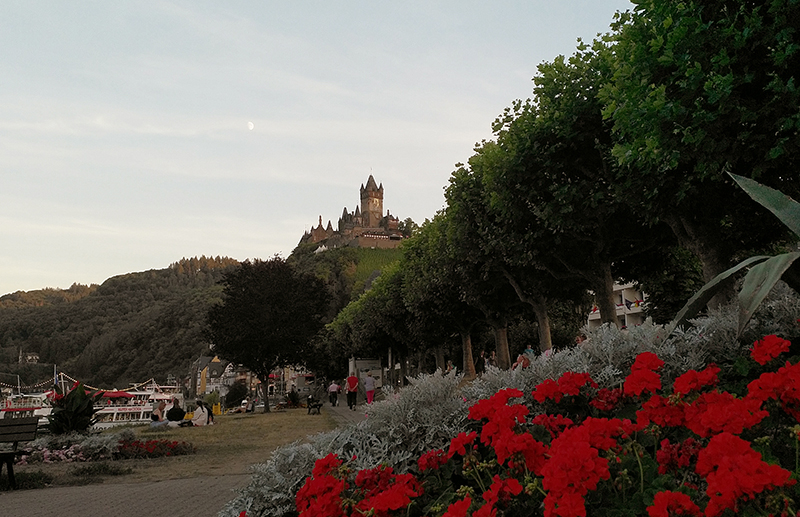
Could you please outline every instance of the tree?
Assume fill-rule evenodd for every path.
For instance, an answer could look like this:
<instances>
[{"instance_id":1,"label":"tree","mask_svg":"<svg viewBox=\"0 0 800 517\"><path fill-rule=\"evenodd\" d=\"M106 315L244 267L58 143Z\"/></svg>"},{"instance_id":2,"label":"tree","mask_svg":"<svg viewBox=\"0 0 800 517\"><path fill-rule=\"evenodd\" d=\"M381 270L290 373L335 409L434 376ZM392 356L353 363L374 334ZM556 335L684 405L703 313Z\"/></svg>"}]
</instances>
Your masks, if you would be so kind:
<instances>
[{"instance_id":1,"label":"tree","mask_svg":"<svg viewBox=\"0 0 800 517\"><path fill-rule=\"evenodd\" d=\"M456 333L461 337L463 368L467 375L475 375L471 336L472 329L476 322L482 320L482 315L477 308L465 301L461 290L465 280L459 272L458 264L453 254L448 252L447 217L444 212L440 212L433 219L425 222L413 238L403 244L404 265L406 272L403 293L405 306L417 317L419 327L426 329L437 329L436 334L444 340L444 335Z\"/></svg>"},{"instance_id":2,"label":"tree","mask_svg":"<svg viewBox=\"0 0 800 517\"><path fill-rule=\"evenodd\" d=\"M645 0L637 2L633 12L622 14L615 25L617 72L600 93L605 103L605 114L613 123L618 140L613 153L624 166L618 169L617 182L628 190L640 216L668 223L681 245L694 253L701 261L705 282L728 268L744 251L760 249L786 236L785 230L760 207L753 207L725 172L749 177L796 198L800 188L796 173L800 164L800 91L797 87L800 71L800 2L789 0L758 2L739 0L694 0L675 2L668 0Z\"/></svg>"},{"instance_id":3,"label":"tree","mask_svg":"<svg viewBox=\"0 0 800 517\"><path fill-rule=\"evenodd\" d=\"M612 141L610 124L604 121L598 92L613 70L613 55L605 41L599 39L590 46L581 44L575 54L568 59L560 56L551 63L542 64L535 79L534 100L526 103L516 102L495 124L497 146L505 155L499 165L486 168L487 183L495 209L502 214L507 240L518 244L523 249L519 256L533 266L547 270L559 280L578 279L594 292L603 322L617 324L613 285L623 274L618 265L660 242L659 227L646 227L643 220L622 198L626 195L614 181L615 161L611 153Z\"/></svg>"},{"instance_id":4,"label":"tree","mask_svg":"<svg viewBox=\"0 0 800 517\"><path fill-rule=\"evenodd\" d=\"M306 354L310 352L309 342L324 323L323 318L328 308L329 298L324 283L313 275L299 273L281 257L276 256L267 261L256 260L243 262L240 267L224 275L222 303L210 308L208 315L208 334L215 353L224 358L248 368L258 377L265 390L269 383L269 374L277 368L304 363ZM269 405L265 403L265 412L269 411Z\"/></svg>"}]
</instances>

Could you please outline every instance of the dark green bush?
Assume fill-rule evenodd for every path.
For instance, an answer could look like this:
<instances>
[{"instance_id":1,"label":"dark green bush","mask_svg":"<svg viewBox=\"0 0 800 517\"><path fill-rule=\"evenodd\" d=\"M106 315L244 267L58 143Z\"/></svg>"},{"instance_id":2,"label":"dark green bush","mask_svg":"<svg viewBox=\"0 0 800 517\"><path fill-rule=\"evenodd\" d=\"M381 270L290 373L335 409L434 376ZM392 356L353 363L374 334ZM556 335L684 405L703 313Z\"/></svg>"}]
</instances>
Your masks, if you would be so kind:
<instances>
[{"instance_id":1,"label":"dark green bush","mask_svg":"<svg viewBox=\"0 0 800 517\"><path fill-rule=\"evenodd\" d=\"M80 383L64 395L58 387L52 399L52 411L48 418L48 430L56 435L74 432L84 432L96 422L95 414L99 409L94 408L95 403L102 397L102 392L87 394L82 383Z\"/></svg>"}]
</instances>

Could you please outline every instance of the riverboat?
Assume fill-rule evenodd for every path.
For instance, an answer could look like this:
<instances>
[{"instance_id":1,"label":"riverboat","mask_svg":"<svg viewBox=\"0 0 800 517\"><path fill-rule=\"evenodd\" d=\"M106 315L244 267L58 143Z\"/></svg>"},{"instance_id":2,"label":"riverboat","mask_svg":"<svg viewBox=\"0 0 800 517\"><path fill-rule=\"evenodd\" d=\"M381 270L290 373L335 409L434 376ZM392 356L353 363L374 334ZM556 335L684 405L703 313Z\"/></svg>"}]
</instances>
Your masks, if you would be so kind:
<instances>
[{"instance_id":1,"label":"riverboat","mask_svg":"<svg viewBox=\"0 0 800 517\"><path fill-rule=\"evenodd\" d=\"M161 401L166 402L168 407L172 405L173 399L178 399L180 405L183 406L183 396L177 386L162 386L151 381L144 384L136 385L135 389L123 390L111 390L105 391L103 396L98 403L99 410L96 415L97 421L93 428L103 429L119 425L132 424L149 424L151 420L151 414Z\"/></svg>"},{"instance_id":2,"label":"riverboat","mask_svg":"<svg viewBox=\"0 0 800 517\"><path fill-rule=\"evenodd\" d=\"M46 417L50 412L50 405L46 393L37 393L35 394L11 394L4 397L0 406L0 419L39 416L41 420Z\"/></svg>"},{"instance_id":3,"label":"riverboat","mask_svg":"<svg viewBox=\"0 0 800 517\"><path fill-rule=\"evenodd\" d=\"M104 394L95 406L98 410L96 414L97 421L93 427L99 429L128 424L150 424L152 411L164 400L169 408L176 398L183 407L183 396L178 387L158 385L152 379L143 383L132 385L128 390L100 390ZM26 394L6 394L0 403L0 419L36 416L40 417L40 426L48 423L47 416L52 412L51 399L54 392L50 390L42 393ZM87 386L88 391L93 392L98 390ZM72 383L74 379L69 378Z\"/></svg>"}]
</instances>

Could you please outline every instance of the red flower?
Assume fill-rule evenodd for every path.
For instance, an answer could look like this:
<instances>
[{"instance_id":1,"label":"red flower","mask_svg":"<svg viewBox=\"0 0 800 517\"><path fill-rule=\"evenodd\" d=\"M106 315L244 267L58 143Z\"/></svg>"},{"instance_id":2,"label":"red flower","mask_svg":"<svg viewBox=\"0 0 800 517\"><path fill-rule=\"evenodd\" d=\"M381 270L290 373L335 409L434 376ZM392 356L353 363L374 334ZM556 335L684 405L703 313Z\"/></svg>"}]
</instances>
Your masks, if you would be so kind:
<instances>
[{"instance_id":1,"label":"red flower","mask_svg":"<svg viewBox=\"0 0 800 517\"><path fill-rule=\"evenodd\" d=\"M696 469L697 473L706 478L708 487L706 492L710 499L705 511L706 516L713 517L721 514L727 509L735 510L737 500L743 497L751 498L768 489L791 485L795 482L789 479L790 472L776 465L771 465L762 461L761 455L750 447L750 443L730 433L724 432L711 438L707 447L699 453Z\"/></svg>"},{"instance_id":2,"label":"red flower","mask_svg":"<svg viewBox=\"0 0 800 517\"><path fill-rule=\"evenodd\" d=\"M604 388L599 390L595 398L590 401L589 404L601 411L612 411L616 409L623 396L623 390L619 388L610 389Z\"/></svg>"},{"instance_id":3,"label":"red flower","mask_svg":"<svg viewBox=\"0 0 800 517\"><path fill-rule=\"evenodd\" d=\"M654 392L661 389L661 380L659 375L655 372L663 366L664 362L651 352L645 352L638 355L631 368L631 373L626 379L624 385L624 393L628 396L638 396L645 392Z\"/></svg>"},{"instance_id":4,"label":"red flower","mask_svg":"<svg viewBox=\"0 0 800 517\"><path fill-rule=\"evenodd\" d=\"M768 412L760 409L761 403L751 398L738 399L727 393L710 392L700 395L695 402L685 407L684 412L686 421L685 426L701 437L705 437L722 432L728 432L734 434L740 434L744 429L748 429L759 423L762 419L768 416Z\"/></svg>"},{"instance_id":5,"label":"red flower","mask_svg":"<svg viewBox=\"0 0 800 517\"><path fill-rule=\"evenodd\" d=\"M682 443L671 445L668 439L662 440L659 451L657 453L656 458L659 464L658 474L676 473L679 469L688 467L697 455L700 449L700 444L692 438L688 438Z\"/></svg>"},{"instance_id":6,"label":"red flower","mask_svg":"<svg viewBox=\"0 0 800 517\"><path fill-rule=\"evenodd\" d=\"M420 472L423 472L430 469L437 470L448 461L448 457L442 449L436 449L438 450L433 450L426 453L421 456L418 461L418 465Z\"/></svg>"},{"instance_id":7,"label":"red flower","mask_svg":"<svg viewBox=\"0 0 800 517\"><path fill-rule=\"evenodd\" d=\"M648 514L651 517L695 516L700 517L702 514L699 507L685 494L678 492L664 491L656 494L654 500L653 505L647 508Z\"/></svg>"},{"instance_id":8,"label":"red flower","mask_svg":"<svg viewBox=\"0 0 800 517\"><path fill-rule=\"evenodd\" d=\"M547 399L553 399L557 404L562 399L563 394L554 380L551 379L547 379L541 383L534 389L533 396L536 401L543 404Z\"/></svg>"},{"instance_id":9,"label":"red flower","mask_svg":"<svg viewBox=\"0 0 800 517\"><path fill-rule=\"evenodd\" d=\"M655 354L651 352L643 352L637 356L632 367L632 371L643 370L655 371L660 369L665 363Z\"/></svg>"},{"instance_id":10,"label":"red flower","mask_svg":"<svg viewBox=\"0 0 800 517\"><path fill-rule=\"evenodd\" d=\"M463 456L467 454L466 448L471 445L477 436L476 432L465 433L467 432L458 433L460 434L451 440L450 448L447 455L448 460L456 454Z\"/></svg>"},{"instance_id":11,"label":"red flower","mask_svg":"<svg viewBox=\"0 0 800 517\"><path fill-rule=\"evenodd\" d=\"M388 516L390 511L406 508L410 504L411 498L423 495L422 487L412 474L400 474L389 478L385 474L391 474L392 469L386 466L382 471L378 484L369 492L369 496L358 503L356 509L366 513L373 509L376 517Z\"/></svg>"},{"instance_id":12,"label":"red flower","mask_svg":"<svg viewBox=\"0 0 800 517\"><path fill-rule=\"evenodd\" d=\"M624 383L624 394L628 396L638 396L645 392L654 392L661 389L661 380L659 375L653 371L645 370L634 370L626 379Z\"/></svg>"},{"instance_id":13,"label":"red flower","mask_svg":"<svg viewBox=\"0 0 800 517\"><path fill-rule=\"evenodd\" d=\"M467 495L463 500L455 502L448 506L447 510L441 517L467 517L467 512L472 502L471 498Z\"/></svg>"},{"instance_id":14,"label":"red flower","mask_svg":"<svg viewBox=\"0 0 800 517\"><path fill-rule=\"evenodd\" d=\"M505 505L509 502L512 496L519 495L522 491L522 485L514 478L502 479L496 474L493 478L493 482L489 489L483 495L483 499L487 502L479 509L473 513L473 517L492 517L496 516L497 512L496 504L499 502Z\"/></svg>"},{"instance_id":15,"label":"red flower","mask_svg":"<svg viewBox=\"0 0 800 517\"><path fill-rule=\"evenodd\" d=\"M777 357L782 353L788 351L791 344L788 340L780 338L775 335L769 335L754 343L751 352L751 358L761 365L764 365L768 362Z\"/></svg>"},{"instance_id":16,"label":"red flower","mask_svg":"<svg viewBox=\"0 0 800 517\"><path fill-rule=\"evenodd\" d=\"M557 437L565 429L575 425L572 420L561 415L556 415L540 414L533 418L532 423L534 424L543 426L550 434L552 438Z\"/></svg>"},{"instance_id":17,"label":"red flower","mask_svg":"<svg viewBox=\"0 0 800 517\"><path fill-rule=\"evenodd\" d=\"M557 404L565 396L576 396L580 395L580 389L585 385L597 388L598 386L591 378L588 373L583 373L565 372L556 382L550 379L547 379L537 386L533 392L533 396L536 401L543 403L549 399L553 399Z\"/></svg>"},{"instance_id":18,"label":"red flower","mask_svg":"<svg viewBox=\"0 0 800 517\"><path fill-rule=\"evenodd\" d=\"M315 461L315 465L312 471L312 476L315 477L321 476L326 474L330 474L336 471L342 463L336 454L332 453L325 457Z\"/></svg>"},{"instance_id":19,"label":"red flower","mask_svg":"<svg viewBox=\"0 0 800 517\"><path fill-rule=\"evenodd\" d=\"M680 393L685 395L693 391L699 390L704 387L717 385L718 380L717 376L721 369L714 364L710 364L706 368L699 372L695 370L691 370L680 376L674 381L673 388L673 393Z\"/></svg>"}]
</instances>

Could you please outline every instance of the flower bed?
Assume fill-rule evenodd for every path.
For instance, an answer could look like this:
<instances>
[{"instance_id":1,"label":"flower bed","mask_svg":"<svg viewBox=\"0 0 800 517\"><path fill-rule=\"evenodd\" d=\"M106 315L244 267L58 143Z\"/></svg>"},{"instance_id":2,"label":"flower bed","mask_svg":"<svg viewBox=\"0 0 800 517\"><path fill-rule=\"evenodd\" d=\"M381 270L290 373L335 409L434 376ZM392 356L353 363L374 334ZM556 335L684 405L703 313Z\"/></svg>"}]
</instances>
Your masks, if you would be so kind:
<instances>
[{"instance_id":1,"label":"flower bed","mask_svg":"<svg viewBox=\"0 0 800 517\"><path fill-rule=\"evenodd\" d=\"M162 439L142 441L135 439L135 434L130 430L124 430L118 433L112 434L89 435L78 433L73 433L65 435L49 436L38 439L23 449L23 453L18 460L18 464L101 461L116 459L143 458L150 458L181 455L195 453L195 448L189 443Z\"/></svg>"},{"instance_id":2,"label":"flower bed","mask_svg":"<svg viewBox=\"0 0 800 517\"><path fill-rule=\"evenodd\" d=\"M193 454L196 450L190 443L183 441L173 441L162 439L154 439L145 441L139 440L123 440L119 442L119 448L115 455L115 459L157 458L157 457Z\"/></svg>"},{"instance_id":3,"label":"flower bed","mask_svg":"<svg viewBox=\"0 0 800 517\"><path fill-rule=\"evenodd\" d=\"M354 459L331 454L319 460L296 496L296 508L301 516L399 515L484 517L502 515L587 516L602 515L666 517L672 515L797 515L799 490L796 480L799 466L800 364L795 356L787 359L790 343L774 335L755 342L749 360L741 358L724 371L714 364L679 375L669 387L662 387L662 360L651 352L638 354L622 387L600 389L588 374L569 372L538 384L531 394L534 401L530 406L519 402L527 394L520 389L505 389L472 405L468 413L474 427L453 437L448 447L421 454L415 468L401 474L386 465L365 469L351 468Z\"/></svg>"}]
</instances>

